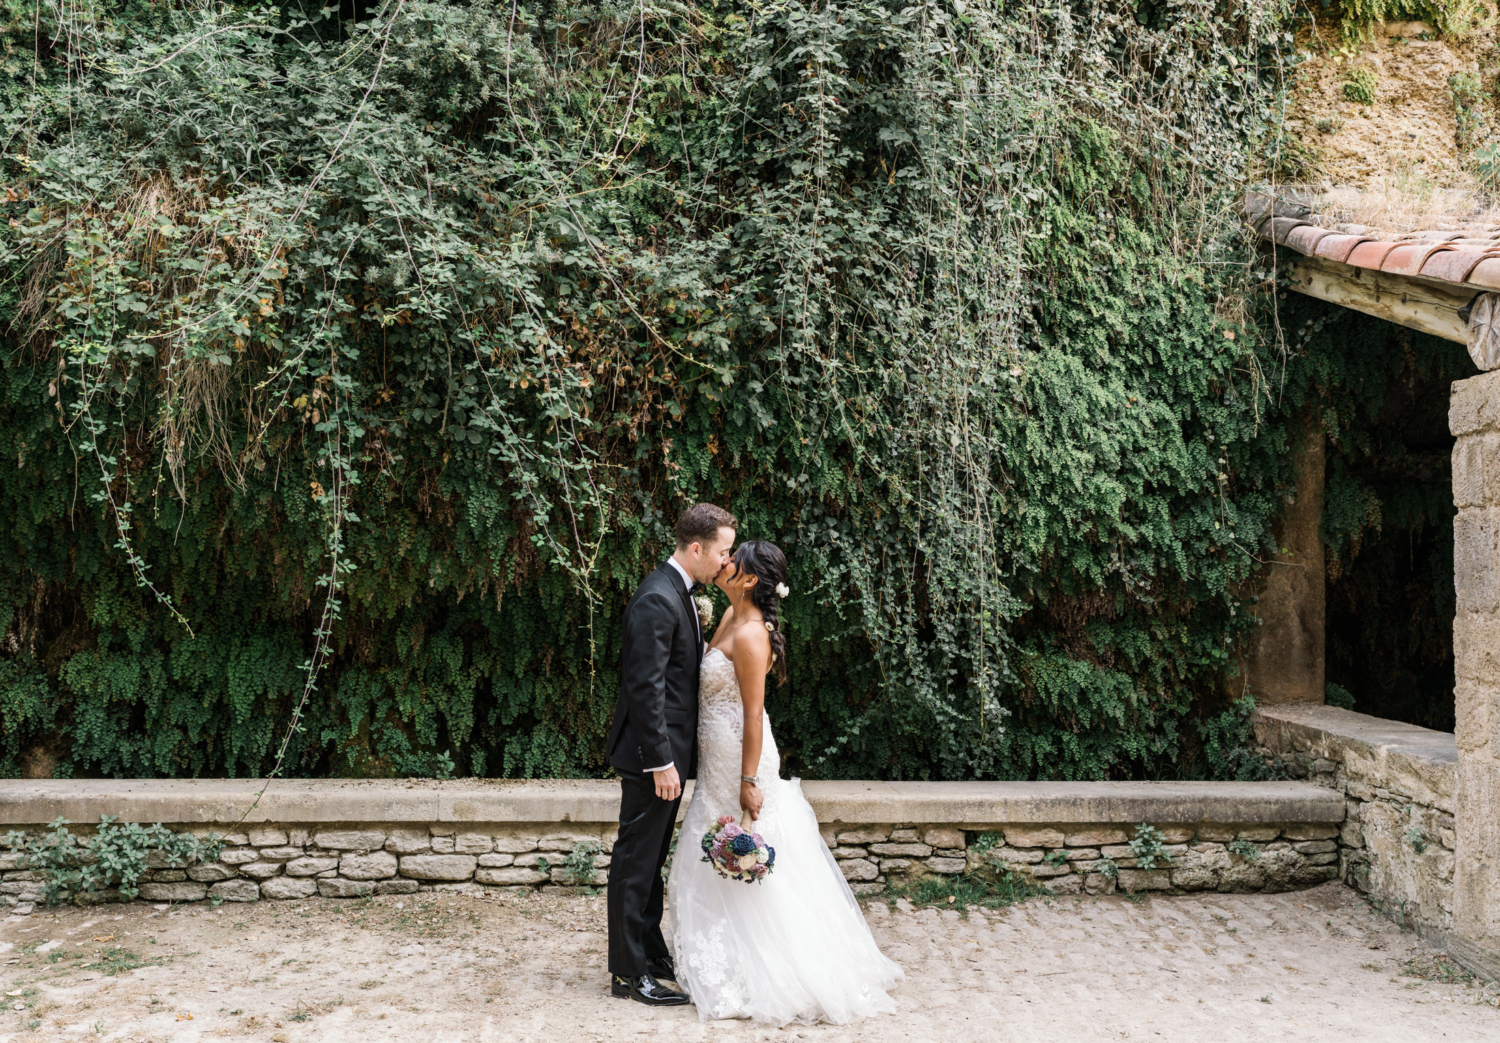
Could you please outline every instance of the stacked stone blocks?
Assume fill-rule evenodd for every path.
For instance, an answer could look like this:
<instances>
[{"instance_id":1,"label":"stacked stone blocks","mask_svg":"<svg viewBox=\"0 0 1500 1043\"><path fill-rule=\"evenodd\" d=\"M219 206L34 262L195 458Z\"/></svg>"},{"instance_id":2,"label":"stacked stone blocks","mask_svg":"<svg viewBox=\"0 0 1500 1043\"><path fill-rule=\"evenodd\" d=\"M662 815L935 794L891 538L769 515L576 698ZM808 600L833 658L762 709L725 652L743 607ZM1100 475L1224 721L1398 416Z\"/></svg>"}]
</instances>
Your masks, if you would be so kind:
<instances>
[{"instance_id":1,"label":"stacked stone blocks","mask_svg":"<svg viewBox=\"0 0 1500 1043\"><path fill-rule=\"evenodd\" d=\"M437 825L424 829L262 827L218 836L225 844L217 862L165 867L157 854L138 886L141 900L178 902L211 899L240 902L262 899L339 898L438 891L480 891L489 888L573 883L561 865L578 843L596 844L593 876L583 883L598 886L605 884L614 837L614 827L602 825L555 833L463 832ZM18 869L20 856L0 857L0 894L8 903L40 901L39 873ZM211 831L195 827L190 831L206 838Z\"/></svg>"},{"instance_id":2,"label":"stacked stone blocks","mask_svg":"<svg viewBox=\"0 0 1500 1043\"><path fill-rule=\"evenodd\" d=\"M949 877L966 873L1013 872L1061 894L1159 891L1173 893L1208 890L1226 892L1281 891L1313 886L1339 877L1338 826L1326 824L1237 825L1231 824L1159 825L1164 842L1153 869L1140 869L1129 844L1134 832L1116 824L1039 826L1033 825L860 826L844 829L836 823L823 825L823 838L855 893L872 893L930 876ZM1250 846L1230 852L1235 840Z\"/></svg>"}]
</instances>

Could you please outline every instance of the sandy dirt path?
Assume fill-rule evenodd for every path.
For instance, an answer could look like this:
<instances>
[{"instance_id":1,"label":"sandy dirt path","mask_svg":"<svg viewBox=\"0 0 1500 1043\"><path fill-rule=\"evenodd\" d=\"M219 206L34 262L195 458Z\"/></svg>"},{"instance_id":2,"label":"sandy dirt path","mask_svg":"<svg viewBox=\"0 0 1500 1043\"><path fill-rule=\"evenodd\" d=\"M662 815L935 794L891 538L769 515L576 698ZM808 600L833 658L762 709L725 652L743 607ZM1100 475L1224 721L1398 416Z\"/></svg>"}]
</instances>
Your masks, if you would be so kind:
<instances>
[{"instance_id":1,"label":"sandy dirt path","mask_svg":"<svg viewBox=\"0 0 1500 1043\"><path fill-rule=\"evenodd\" d=\"M575 1040L794 1040L908 1043L1005 1040L1263 1041L1284 1039L1407 1043L1500 1041L1494 986L1442 979L1444 965L1431 948L1370 912L1352 893L1336 884L1285 895L1035 899L999 912L923 909L871 901L866 912L881 946L906 969L898 1014L850 1026L791 1026L779 1030L733 1021L701 1024L692 1008L650 1009L607 995L603 898L570 894L422 895L246 905L44 910L0 922L5 1009L0 1015L0 1040L254 1041L261 1043L392 1041L431 1043L570 1043Z\"/></svg>"}]
</instances>

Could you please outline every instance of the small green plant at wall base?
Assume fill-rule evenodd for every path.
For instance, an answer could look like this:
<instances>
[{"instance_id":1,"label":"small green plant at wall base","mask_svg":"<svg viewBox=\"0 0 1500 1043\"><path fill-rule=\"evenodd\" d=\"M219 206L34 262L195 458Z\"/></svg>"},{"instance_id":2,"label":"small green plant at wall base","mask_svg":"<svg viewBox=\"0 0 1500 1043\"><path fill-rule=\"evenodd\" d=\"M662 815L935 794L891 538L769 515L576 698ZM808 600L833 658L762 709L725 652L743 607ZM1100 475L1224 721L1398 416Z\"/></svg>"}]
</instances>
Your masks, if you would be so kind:
<instances>
[{"instance_id":1,"label":"small green plant at wall base","mask_svg":"<svg viewBox=\"0 0 1500 1043\"><path fill-rule=\"evenodd\" d=\"M1114 880L1118 879L1119 867L1117 863L1111 858L1105 858L1096 863L1096 870L1107 879Z\"/></svg>"},{"instance_id":2,"label":"small green plant at wall base","mask_svg":"<svg viewBox=\"0 0 1500 1043\"><path fill-rule=\"evenodd\" d=\"M950 877L927 877L907 886L889 886L885 896L892 902L903 897L916 906L940 906L953 908L962 911L973 905L994 909L1011 905L1033 897L1051 894L1046 887L1035 883L1020 875L1007 871L1000 874L992 881L969 875Z\"/></svg>"},{"instance_id":3,"label":"small green plant at wall base","mask_svg":"<svg viewBox=\"0 0 1500 1043\"><path fill-rule=\"evenodd\" d=\"M211 834L206 838L171 831L159 823L147 827L136 823L117 824L115 816L102 816L97 832L86 840L68 830L68 820L58 817L46 832L33 837L13 829L6 836L6 845L13 851L21 851L19 867L41 874L44 902L50 907L69 897L80 901L83 895L115 889L128 900L138 896L137 880L150 868L148 862L153 852L160 852L166 865L185 866L198 861L215 862L223 848L223 840Z\"/></svg>"},{"instance_id":4,"label":"small green plant at wall base","mask_svg":"<svg viewBox=\"0 0 1500 1043\"><path fill-rule=\"evenodd\" d=\"M1428 845L1428 840L1423 829L1419 826L1413 825L1404 834L1404 839L1413 850L1419 854L1424 853Z\"/></svg>"},{"instance_id":5,"label":"small green plant at wall base","mask_svg":"<svg viewBox=\"0 0 1500 1043\"><path fill-rule=\"evenodd\" d=\"M1368 106L1375 104L1377 82L1377 77L1372 69L1362 66L1349 69L1341 91L1346 99Z\"/></svg>"},{"instance_id":6,"label":"small green plant at wall base","mask_svg":"<svg viewBox=\"0 0 1500 1043\"><path fill-rule=\"evenodd\" d=\"M986 832L977 837L969 849L975 856L984 859L989 858L994 849L1000 844L1002 839L997 832Z\"/></svg>"},{"instance_id":7,"label":"small green plant at wall base","mask_svg":"<svg viewBox=\"0 0 1500 1043\"><path fill-rule=\"evenodd\" d=\"M1164 837L1160 830L1143 822L1137 828L1134 838L1130 840L1129 847L1140 869L1149 871L1156 868L1158 860L1164 864L1170 863L1170 857L1162 853Z\"/></svg>"},{"instance_id":8,"label":"small green plant at wall base","mask_svg":"<svg viewBox=\"0 0 1500 1043\"><path fill-rule=\"evenodd\" d=\"M1247 862L1253 862L1259 859L1261 853L1259 848L1250 841L1243 839L1237 839L1228 845L1229 852Z\"/></svg>"},{"instance_id":9,"label":"small green plant at wall base","mask_svg":"<svg viewBox=\"0 0 1500 1043\"><path fill-rule=\"evenodd\" d=\"M603 852L602 846L598 841L584 840L575 844L569 853L562 866L565 882L575 886L582 886L592 884L595 871L594 858Z\"/></svg>"},{"instance_id":10,"label":"small green plant at wall base","mask_svg":"<svg viewBox=\"0 0 1500 1043\"><path fill-rule=\"evenodd\" d=\"M1064 864L1067 860L1067 851L1059 849L1050 852L1044 856L1043 861L1055 867Z\"/></svg>"}]
</instances>

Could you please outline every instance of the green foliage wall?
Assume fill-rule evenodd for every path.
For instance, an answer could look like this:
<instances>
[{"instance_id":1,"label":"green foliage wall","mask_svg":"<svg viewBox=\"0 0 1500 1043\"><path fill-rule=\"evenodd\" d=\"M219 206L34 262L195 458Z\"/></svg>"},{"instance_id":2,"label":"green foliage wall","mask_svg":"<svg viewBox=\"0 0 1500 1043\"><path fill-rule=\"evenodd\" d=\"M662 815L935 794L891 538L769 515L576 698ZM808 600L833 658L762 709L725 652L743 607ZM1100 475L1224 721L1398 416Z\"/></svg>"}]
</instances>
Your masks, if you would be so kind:
<instances>
[{"instance_id":1,"label":"green foliage wall","mask_svg":"<svg viewBox=\"0 0 1500 1043\"><path fill-rule=\"evenodd\" d=\"M341 22L299 7L6 7L6 126L0 446L0 768L50 755L59 773L185 775L266 773L287 739L287 771L310 774L598 775L616 681L618 616L632 587L665 553L675 512L699 498L723 503L791 556L790 683L769 699L784 751L801 774L852 777L1129 777L1233 772L1223 750L1239 712L1220 705L1289 464L1291 422L1311 392L1307 358L1278 338L1240 222L1238 193L1275 113L1285 13L1268 5L1015 8L971 4L497 3L399 0Z\"/></svg>"}]
</instances>

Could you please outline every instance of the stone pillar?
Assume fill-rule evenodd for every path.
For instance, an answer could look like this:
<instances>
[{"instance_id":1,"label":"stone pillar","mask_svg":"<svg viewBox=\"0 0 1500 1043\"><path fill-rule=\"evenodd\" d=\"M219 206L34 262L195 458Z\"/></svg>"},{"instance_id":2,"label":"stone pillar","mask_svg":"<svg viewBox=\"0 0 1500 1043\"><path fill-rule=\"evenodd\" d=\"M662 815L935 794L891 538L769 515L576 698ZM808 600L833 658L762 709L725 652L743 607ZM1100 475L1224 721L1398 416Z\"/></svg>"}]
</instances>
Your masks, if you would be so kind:
<instances>
[{"instance_id":1,"label":"stone pillar","mask_svg":"<svg viewBox=\"0 0 1500 1043\"><path fill-rule=\"evenodd\" d=\"M1241 673L1258 704L1269 705L1299 702L1323 704L1325 680L1325 581L1324 550L1320 529L1323 506L1325 456L1324 436L1314 411L1305 414L1302 441L1297 450L1295 496L1288 498L1284 512L1273 531L1279 547L1286 552L1277 554L1252 612L1262 621L1251 637Z\"/></svg>"},{"instance_id":2,"label":"stone pillar","mask_svg":"<svg viewBox=\"0 0 1500 1043\"><path fill-rule=\"evenodd\" d=\"M1456 739L1459 762L1457 795L1454 930L1450 949L1475 971L1500 979L1500 370L1453 383L1450 404L1450 431L1458 438L1453 451L1453 491L1458 512L1454 524L1456 614L1454 623Z\"/></svg>"}]
</instances>

